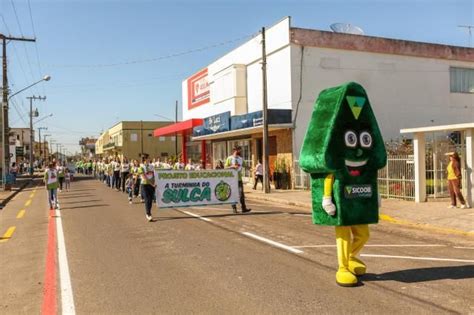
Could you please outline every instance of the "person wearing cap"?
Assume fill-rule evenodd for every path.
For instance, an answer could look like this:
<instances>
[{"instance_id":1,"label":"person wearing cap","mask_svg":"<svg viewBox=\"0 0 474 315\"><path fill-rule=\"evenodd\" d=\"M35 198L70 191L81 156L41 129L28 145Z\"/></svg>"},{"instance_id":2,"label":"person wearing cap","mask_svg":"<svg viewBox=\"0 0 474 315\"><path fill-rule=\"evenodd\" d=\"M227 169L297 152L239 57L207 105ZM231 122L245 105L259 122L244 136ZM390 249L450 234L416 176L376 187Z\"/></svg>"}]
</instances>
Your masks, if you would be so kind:
<instances>
[{"instance_id":1,"label":"person wearing cap","mask_svg":"<svg viewBox=\"0 0 474 315\"><path fill-rule=\"evenodd\" d=\"M246 207L245 198L242 177L242 168L244 163L243 159L240 154L241 154L241 147L236 145L233 149L233 154L229 156L226 160L225 164L225 168L234 169L238 171L238 185L239 189L240 201L242 209L242 213L246 213L251 211L251 209ZM232 208L234 213L237 213L237 206L233 203Z\"/></svg>"},{"instance_id":2,"label":"person wearing cap","mask_svg":"<svg viewBox=\"0 0 474 315\"><path fill-rule=\"evenodd\" d=\"M446 154L449 156L450 161L447 167L448 181L448 185L451 201L451 205L447 208L456 208L457 200L458 198L460 202L462 209L469 208L464 199L461 190L461 179L462 179L460 167L460 160L459 155L455 152L450 152Z\"/></svg>"}]
</instances>

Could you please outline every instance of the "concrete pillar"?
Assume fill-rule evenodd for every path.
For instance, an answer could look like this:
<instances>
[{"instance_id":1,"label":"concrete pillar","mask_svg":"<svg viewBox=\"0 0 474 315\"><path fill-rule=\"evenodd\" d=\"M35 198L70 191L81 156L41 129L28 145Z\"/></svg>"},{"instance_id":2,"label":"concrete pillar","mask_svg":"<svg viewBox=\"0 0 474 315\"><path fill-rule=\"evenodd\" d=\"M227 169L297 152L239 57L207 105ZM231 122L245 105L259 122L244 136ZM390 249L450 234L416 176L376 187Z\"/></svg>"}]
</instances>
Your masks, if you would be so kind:
<instances>
[{"instance_id":1,"label":"concrete pillar","mask_svg":"<svg viewBox=\"0 0 474 315\"><path fill-rule=\"evenodd\" d=\"M425 134L421 132L419 133L415 133L413 141L414 149L415 176L415 202L426 202L426 173L425 150Z\"/></svg>"},{"instance_id":2,"label":"concrete pillar","mask_svg":"<svg viewBox=\"0 0 474 315\"><path fill-rule=\"evenodd\" d=\"M473 170L474 166L474 127L465 131L466 158L466 189L467 187L466 196L466 202L471 206L473 206L474 190L474 174Z\"/></svg>"},{"instance_id":3,"label":"concrete pillar","mask_svg":"<svg viewBox=\"0 0 474 315\"><path fill-rule=\"evenodd\" d=\"M202 160L201 167L203 169L207 168L206 167L207 162L206 159L207 152L206 151L206 140L201 140L201 162Z\"/></svg>"}]
</instances>

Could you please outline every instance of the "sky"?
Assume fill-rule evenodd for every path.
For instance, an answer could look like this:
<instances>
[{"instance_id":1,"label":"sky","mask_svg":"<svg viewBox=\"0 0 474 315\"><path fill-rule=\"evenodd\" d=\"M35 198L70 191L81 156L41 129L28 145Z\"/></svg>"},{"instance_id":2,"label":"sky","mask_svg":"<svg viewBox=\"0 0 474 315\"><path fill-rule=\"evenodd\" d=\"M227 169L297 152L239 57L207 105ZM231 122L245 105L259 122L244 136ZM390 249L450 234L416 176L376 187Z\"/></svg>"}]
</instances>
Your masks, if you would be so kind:
<instances>
[{"instance_id":1,"label":"sky","mask_svg":"<svg viewBox=\"0 0 474 315\"><path fill-rule=\"evenodd\" d=\"M474 0L378 0L340 0L309 1L287 0L272 1L266 0L198 0L152 1L136 0L0 0L0 33L20 37L36 37L36 43L10 42L7 46L9 88L13 93L39 80L45 75L51 75L51 81L41 83L14 97L10 104L10 126L15 127L28 127L29 96L47 96L46 101L36 101L33 105L40 112L34 127L47 127L46 133L72 153L79 151L78 141L83 137L95 137L121 120L165 120L155 114L173 119L176 99L181 104L181 81L247 40L264 26L270 26L286 16L292 16L292 26L330 31L329 25L336 22L346 22L361 27L366 35L461 46L469 46L469 32L457 25L474 25Z\"/></svg>"}]
</instances>

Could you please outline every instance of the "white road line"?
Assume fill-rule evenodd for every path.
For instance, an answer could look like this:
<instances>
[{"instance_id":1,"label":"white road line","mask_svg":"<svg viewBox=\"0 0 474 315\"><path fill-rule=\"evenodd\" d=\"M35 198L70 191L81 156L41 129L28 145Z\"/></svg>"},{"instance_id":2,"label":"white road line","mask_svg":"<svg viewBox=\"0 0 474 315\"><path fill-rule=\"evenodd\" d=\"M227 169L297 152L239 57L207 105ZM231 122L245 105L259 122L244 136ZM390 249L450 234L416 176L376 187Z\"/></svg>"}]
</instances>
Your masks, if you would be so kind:
<instances>
[{"instance_id":1,"label":"white road line","mask_svg":"<svg viewBox=\"0 0 474 315\"><path fill-rule=\"evenodd\" d=\"M446 245L436 244L368 244L363 247L446 247ZM332 247L336 247L335 243L334 245L310 245L296 246L292 246L295 248L321 248Z\"/></svg>"},{"instance_id":2,"label":"white road line","mask_svg":"<svg viewBox=\"0 0 474 315\"><path fill-rule=\"evenodd\" d=\"M75 310L73 294L70 276L65 243L61 214L60 209L55 211L56 216L57 236L58 257L59 269L61 296L62 314L68 314L73 315L75 314Z\"/></svg>"},{"instance_id":3,"label":"white road line","mask_svg":"<svg viewBox=\"0 0 474 315\"><path fill-rule=\"evenodd\" d=\"M202 217L198 215L187 211L181 210L180 210L181 212L197 218L208 222L212 222L212 220L204 217Z\"/></svg>"},{"instance_id":4,"label":"white road line","mask_svg":"<svg viewBox=\"0 0 474 315\"><path fill-rule=\"evenodd\" d=\"M249 232L242 232L242 234L252 238L279 248L289 251L289 252L299 254L304 252L302 251L291 246L290 246L280 243L274 241L257 235Z\"/></svg>"},{"instance_id":5,"label":"white road line","mask_svg":"<svg viewBox=\"0 0 474 315\"><path fill-rule=\"evenodd\" d=\"M474 260L457 259L445 258L424 257L403 256L380 255L367 254L362 254L359 256L364 257L387 258L403 259L416 260L438 261L461 262L472 263L474 263Z\"/></svg>"},{"instance_id":6,"label":"white road line","mask_svg":"<svg viewBox=\"0 0 474 315\"><path fill-rule=\"evenodd\" d=\"M467 249L474 250L474 247L464 247L456 246L453 248L458 249Z\"/></svg>"}]
</instances>

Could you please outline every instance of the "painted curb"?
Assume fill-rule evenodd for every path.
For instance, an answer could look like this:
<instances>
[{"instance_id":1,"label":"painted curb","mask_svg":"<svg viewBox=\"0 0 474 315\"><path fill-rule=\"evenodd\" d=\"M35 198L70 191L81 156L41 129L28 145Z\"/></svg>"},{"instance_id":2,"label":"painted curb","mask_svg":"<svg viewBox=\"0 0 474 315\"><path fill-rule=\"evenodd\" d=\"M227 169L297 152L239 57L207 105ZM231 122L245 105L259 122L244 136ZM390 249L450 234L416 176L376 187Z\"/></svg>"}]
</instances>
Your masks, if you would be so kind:
<instances>
[{"instance_id":1,"label":"painted curb","mask_svg":"<svg viewBox=\"0 0 474 315\"><path fill-rule=\"evenodd\" d=\"M394 224L406 226L415 228L419 228L433 232L443 234L458 235L463 236L474 237L474 232L469 232L461 230L436 226L428 224L420 223L402 219L398 219L385 214L380 214L378 218L382 221ZM311 213L312 204L304 202L293 201L262 196L254 195L250 193L246 195L246 199L250 199L254 200L271 202L278 204L285 204L287 205L301 207L303 211Z\"/></svg>"}]
</instances>

